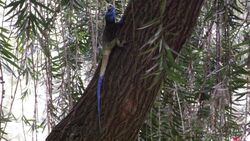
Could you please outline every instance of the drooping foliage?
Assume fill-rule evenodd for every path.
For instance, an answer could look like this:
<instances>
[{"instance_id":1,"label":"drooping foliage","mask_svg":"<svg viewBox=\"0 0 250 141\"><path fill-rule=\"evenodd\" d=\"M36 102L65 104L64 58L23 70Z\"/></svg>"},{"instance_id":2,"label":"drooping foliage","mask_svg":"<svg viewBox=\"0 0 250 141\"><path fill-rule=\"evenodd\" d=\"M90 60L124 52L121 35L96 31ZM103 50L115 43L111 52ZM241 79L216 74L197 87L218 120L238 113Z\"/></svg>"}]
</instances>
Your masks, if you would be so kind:
<instances>
[{"instance_id":1,"label":"drooping foliage","mask_svg":"<svg viewBox=\"0 0 250 141\"><path fill-rule=\"evenodd\" d=\"M0 139L8 140L11 134L8 129L14 121L21 122L23 126L23 138L27 140L31 135L33 140L40 140L38 136L44 129L43 135L51 131L52 127L68 114L70 110L83 93L101 57L101 35L104 25L103 15L106 6L106 2L79 0L46 1L38 0L23 0L5 1L1 0L0 4L2 13L2 23L0 29L0 116ZM249 95L250 33L249 25L250 21L249 7L250 3L244 0L207 0L203 7L194 31L182 51L178 54L168 48L161 47L168 42L159 37L155 46L158 50L163 50L159 60L159 72L151 72L164 79L158 96L153 107L150 111L139 135L139 140L225 140L233 136L240 136L244 138L247 133L248 127ZM124 0L108 1L115 5L120 16L129 1ZM25 107L26 101L32 101L29 108ZM19 107L21 114L16 112ZM151 26L152 22L145 26ZM26 112L34 112L30 115Z\"/></svg>"},{"instance_id":2,"label":"drooping foliage","mask_svg":"<svg viewBox=\"0 0 250 141\"><path fill-rule=\"evenodd\" d=\"M245 113L250 109L248 105L249 99L248 95L249 91L249 37L249 15L247 18L247 4L242 1L207 1L205 2L195 30L184 48L174 61L171 55L166 58L168 66L165 73L166 78L163 83L161 92L157 99L154 107L150 112L139 137L144 140L206 140L210 139L215 140L227 140L234 136L240 137L244 139L248 133L248 114Z\"/></svg>"}]
</instances>

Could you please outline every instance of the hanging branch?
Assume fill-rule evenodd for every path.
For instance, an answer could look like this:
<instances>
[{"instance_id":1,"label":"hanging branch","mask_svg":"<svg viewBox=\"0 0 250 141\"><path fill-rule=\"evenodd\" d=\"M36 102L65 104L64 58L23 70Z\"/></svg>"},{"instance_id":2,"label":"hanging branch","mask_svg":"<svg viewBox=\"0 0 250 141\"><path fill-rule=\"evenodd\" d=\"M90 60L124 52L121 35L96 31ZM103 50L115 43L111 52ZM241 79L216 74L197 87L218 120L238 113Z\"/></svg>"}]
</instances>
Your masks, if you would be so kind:
<instances>
[{"instance_id":1,"label":"hanging branch","mask_svg":"<svg viewBox=\"0 0 250 141\"><path fill-rule=\"evenodd\" d=\"M3 105L3 101L5 96L5 89L4 85L5 81L4 80L2 67L2 63L0 60L0 80L1 88L0 103L0 118L1 120L4 119ZM2 132L2 127L1 123L3 122L0 122L0 140L2 135L2 134L4 130Z\"/></svg>"}]
</instances>

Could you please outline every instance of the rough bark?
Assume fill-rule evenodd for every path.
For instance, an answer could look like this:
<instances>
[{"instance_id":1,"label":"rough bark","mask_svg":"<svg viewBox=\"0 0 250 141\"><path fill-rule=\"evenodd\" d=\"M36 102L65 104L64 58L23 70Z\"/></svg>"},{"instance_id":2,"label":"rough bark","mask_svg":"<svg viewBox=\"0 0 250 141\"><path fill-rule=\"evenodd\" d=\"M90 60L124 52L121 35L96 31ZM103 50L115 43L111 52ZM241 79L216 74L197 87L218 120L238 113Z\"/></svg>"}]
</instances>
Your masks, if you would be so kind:
<instances>
[{"instance_id":1,"label":"rough bark","mask_svg":"<svg viewBox=\"0 0 250 141\"><path fill-rule=\"evenodd\" d=\"M159 28L159 24L156 24L144 29L138 29L153 20L160 17L160 14L163 3L159 0L131 0L125 12L126 18L125 24L120 32L119 37L126 40L128 43L123 49L115 48L112 52L106 72L102 91L101 106L102 110L101 119L101 131L99 132L97 111L96 104L96 90L99 67L84 94L79 101L74 107L67 117L62 120L53 130L47 138L47 141L94 141L98 140L105 141L113 141L117 140L122 141L131 141L136 140L139 130L145 119L147 112L151 107L160 88L160 80L155 83L155 76L145 77L147 75L146 71L154 66L157 61L154 57L158 55L158 50L150 54L151 55L141 53L152 47L150 46L142 47L156 32ZM166 0L165 10L161 23L164 31L163 36L169 46L179 53L182 46L190 34L199 14L203 0ZM149 87L154 83L154 87Z\"/></svg>"}]
</instances>

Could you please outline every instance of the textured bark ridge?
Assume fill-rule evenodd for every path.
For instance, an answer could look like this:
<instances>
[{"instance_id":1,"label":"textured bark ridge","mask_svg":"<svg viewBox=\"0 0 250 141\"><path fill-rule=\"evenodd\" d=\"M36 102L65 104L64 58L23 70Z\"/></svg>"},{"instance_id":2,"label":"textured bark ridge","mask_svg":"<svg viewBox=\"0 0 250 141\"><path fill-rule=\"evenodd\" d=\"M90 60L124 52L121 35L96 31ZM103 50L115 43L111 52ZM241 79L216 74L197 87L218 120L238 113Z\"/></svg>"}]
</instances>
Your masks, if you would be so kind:
<instances>
[{"instance_id":1,"label":"textured bark ridge","mask_svg":"<svg viewBox=\"0 0 250 141\"><path fill-rule=\"evenodd\" d=\"M154 81L155 76L145 77L147 70L151 68L157 63L154 57L158 55L158 51L148 54L141 54L151 46L141 47L147 43L159 28L159 24L155 24L149 27L142 29L137 29L160 17L161 9L164 4L159 0L131 0L125 12L126 18L125 23L119 34L119 38L124 39L129 43L123 48L116 48L112 51L103 82L103 87L101 96L101 131L99 131L96 103L96 90L99 68L90 83L84 94L79 101L74 107L67 117L62 120L59 124L55 126L53 130L47 138L47 141L131 141L136 140L139 130L143 123L148 110L150 109L159 90L161 82L157 82L151 89L150 87ZM163 14L162 22L163 36L169 46L178 52L190 34L199 14L203 0L166 0L165 11Z\"/></svg>"}]
</instances>

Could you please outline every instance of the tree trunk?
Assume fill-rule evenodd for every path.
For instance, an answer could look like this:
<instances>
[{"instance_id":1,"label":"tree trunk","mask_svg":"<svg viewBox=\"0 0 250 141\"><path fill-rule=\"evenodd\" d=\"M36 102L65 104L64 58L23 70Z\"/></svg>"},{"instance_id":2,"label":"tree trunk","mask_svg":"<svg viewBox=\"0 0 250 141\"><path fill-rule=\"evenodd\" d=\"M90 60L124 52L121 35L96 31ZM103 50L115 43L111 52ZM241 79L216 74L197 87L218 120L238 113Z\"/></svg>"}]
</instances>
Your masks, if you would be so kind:
<instances>
[{"instance_id":1,"label":"tree trunk","mask_svg":"<svg viewBox=\"0 0 250 141\"><path fill-rule=\"evenodd\" d=\"M114 48L112 52L103 82L103 86L101 96L101 130L99 130L97 111L96 89L99 69L99 66L97 71L84 94L66 118L63 119L59 124L55 126L53 130L47 138L47 141L94 141L98 140L105 141L113 141L117 140L132 141L137 139L138 132L144 121L148 110L150 109L159 90L161 83L160 79L155 79L156 75L147 76L147 71L159 62L155 58L159 53L158 49L148 54L143 54L144 51L153 47L149 45L143 47L155 34L159 28L160 23L162 27L162 35L169 46L171 48L178 52L190 34L199 14L203 0L166 0L166 2L163 0L131 0L125 12L125 23L118 36L120 39L124 39L129 43L123 48ZM138 29L155 19L160 18L162 9L166 11L162 14L161 22L142 29Z\"/></svg>"}]
</instances>

